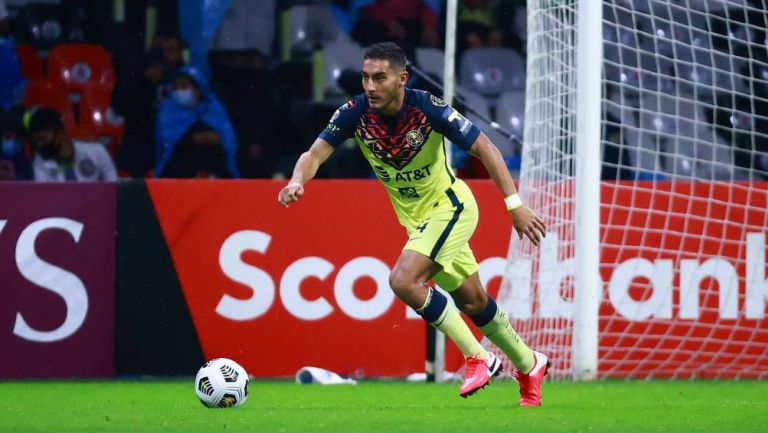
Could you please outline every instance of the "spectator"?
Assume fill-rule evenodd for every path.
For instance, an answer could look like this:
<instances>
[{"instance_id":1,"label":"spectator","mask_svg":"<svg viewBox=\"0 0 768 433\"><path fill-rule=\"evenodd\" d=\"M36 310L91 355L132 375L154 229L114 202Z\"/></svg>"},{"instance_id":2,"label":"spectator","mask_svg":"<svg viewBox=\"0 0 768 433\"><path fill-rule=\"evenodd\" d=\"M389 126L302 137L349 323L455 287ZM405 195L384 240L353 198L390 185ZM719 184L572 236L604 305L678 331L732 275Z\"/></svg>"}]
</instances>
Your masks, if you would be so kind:
<instances>
[{"instance_id":1,"label":"spectator","mask_svg":"<svg viewBox=\"0 0 768 433\"><path fill-rule=\"evenodd\" d=\"M5 112L16 107L20 107L24 94L25 81L22 77L20 62L17 53L15 39L12 33L10 20L4 14L4 8L0 8L0 112Z\"/></svg>"},{"instance_id":2,"label":"spectator","mask_svg":"<svg viewBox=\"0 0 768 433\"><path fill-rule=\"evenodd\" d=\"M463 0L459 6L457 21L457 55L459 55L468 49L484 47L501 47L503 43L502 33L498 28L498 0Z\"/></svg>"},{"instance_id":3,"label":"spectator","mask_svg":"<svg viewBox=\"0 0 768 433\"><path fill-rule=\"evenodd\" d=\"M41 181L115 181L117 178L115 166L105 147L101 144L70 139L66 134L62 117L56 110L48 108L40 108L32 114L29 127L29 135L33 150L36 154L33 161L34 179Z\"/></svg>"},{"instance_id":4,"label":"spectator","mask_svg":"<svg viewBox=\"0 0 768 433\"><path fill-rule=\"evenodd\" d=\"M129 90L121 93L122 98L118 97L120 109L126 116L126 126L123 145L118 149L117 162L119 167L135 177L143 177L149 169L154 166L154 158L153 135L155 117L160 100L168 95L174 72L184 64L184 44L177 34L166 34L160 33L155 36L151 45L144 56L143 65L143 78L137 92L135 84Z\"/></svg>"},{"instance_id":5,"label":"spectator","mask_svg":"<svg viewBox=\"0 0 768 433\"><path fill-rule=\"evenodd\" d=\"M214 93L208 88L208 84L195 67L185 66L178 70L173 81L173 91L171 96L162 101L159 107L155 130L156 150L156 159L155 176L177 178L213 177L226 178L240 176L236 161L238 142L225 109Z\"/></svg>"},{"instance_id":6,"label":"spectator","mask_svg":"<svg viewBox=\"0 0 768 433\"><path fill-rule=\"evenodd\" d=\"M275 0L230 0L230 5L212 42L209 58L211 65L213 87L227 109L238 138L241 175L245 177L268 177L280 146L268 145L269 135L267 124L276 128L277 118L284 117L276 114L272 93L276 87L272 70L276 15L277 6Z\"/></svg>"},{"instance_id":7,"label":"spectator","mask_svg":"<svg viewBox=\"0 0 768 433\"><path fill-rule=\"evenodd\" d=\"M275 126L275 120L269 118L276 115L271 94L274 85L273 74L266 66L261 55L254 49L244 51L211 51L212 82L216 93L226 108L236 133L239 145L238 152L238 159L243 170L242 175L248 177L256 177L265 175L264 167L276 148L267 144L267 124Z\"/></svg>"},{"instance_id":8,"label":"spectator","mask_svg":"<svg viewBox=\"0 0 768 433\"><path fill-rule=\"evenodd\" d=\"M165 96L163 86L170 84L170 79L174 71L184 64L184 58L183 53L184 47L183 43L177 34L166 35L160 34L155 37L152 45L145 55L144 60L144 77L149 96L148 100L155 100L159 97Z\"/></svg>"},{"instance_id":9,"label":"spectator","mask_svg":"<svg viewBox=\"0 0 768 433\"><path fill-rule=\"evenodd\" d=\"M423 0L375 0L373 3L361 9L358 20L353 29L352 37L363 45L369 45L384 41L392 41L404 48L407 57L413 60L416 46L438 47L440 43L440 36L438 32L438 14Z\"/></svg>"},{"instance_id":10,"label":"spectator","mask_svg":"<svg viewBox=\"0 0 768 433\"><path fill-rule=\"evenodd\" d=\"M2 138L0 149L0 180L32 180L32 169L31 160L24 148L23 139L23 110L19 109L14 109L5 113L0 120L0 135Z\"/></svg>"}]
</instances>

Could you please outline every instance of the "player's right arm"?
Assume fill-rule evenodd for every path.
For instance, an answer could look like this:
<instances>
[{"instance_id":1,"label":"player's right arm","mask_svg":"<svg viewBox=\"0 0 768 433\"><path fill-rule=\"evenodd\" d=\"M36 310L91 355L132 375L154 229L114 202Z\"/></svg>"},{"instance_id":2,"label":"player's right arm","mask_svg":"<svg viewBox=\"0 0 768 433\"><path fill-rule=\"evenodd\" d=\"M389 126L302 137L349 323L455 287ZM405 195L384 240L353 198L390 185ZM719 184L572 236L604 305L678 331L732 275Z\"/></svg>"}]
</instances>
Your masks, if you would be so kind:
<instances>
[{"instance_id":1,"label":"player's right arm","mask_svg":"<svg viewBox=\"0 0 768 433\"><path fill-rule=\"evenodd\" d=\"M308 151L304 152L300 157L294 169L292 177L288 185L281 190L278 196L278 202L285 207L299 199L304 193L303 185L315 176L320 165L327 160L336 148L353 135L356 126L364 109L362 107L365 100L364 94L347 102L336 110L325 129L321 132Z\"/></svg>"},{"instance_id":2,"label":"player's right arm","mask_svg":"<svg viewBox=\"0 0 768 433\"><path fill-rule=\"evenodd\" d=\"M300 156L295 166L291 180L279 193L278 198L278 202L285 207L301 198L304 193L304 184L313 178L316 174L321 164L325 162L331 155L334 151L334 147L325 140L321 138L317 138L310 148Z\"/></svg>"}]
</instances>

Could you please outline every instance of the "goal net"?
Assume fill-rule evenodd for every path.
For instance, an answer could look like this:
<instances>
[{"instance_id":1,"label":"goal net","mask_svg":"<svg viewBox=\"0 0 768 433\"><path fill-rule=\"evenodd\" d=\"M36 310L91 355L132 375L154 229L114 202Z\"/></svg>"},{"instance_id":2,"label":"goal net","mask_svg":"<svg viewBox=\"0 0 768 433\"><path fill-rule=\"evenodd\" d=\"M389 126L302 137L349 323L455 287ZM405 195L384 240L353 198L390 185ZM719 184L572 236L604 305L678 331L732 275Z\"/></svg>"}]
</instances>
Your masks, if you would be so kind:
<instances>
[{"instance_id":1,"label":"goal net","mask_svg":"<svg viewBox=\"0 0 768 433\"><path fill-rule=\"evenodd\" d=\"M526 204L541 214L548 224L548 235L539 248L512 235L505 277L498 298L510 314L513 325L530 346L549 355L553 362L552 377L577 379L572 353L596 337L595 366L597 377L730 378L768 377L768 322L765 318L768 281L766 271L766 234L768 230L768 59L767 43L768 1L764 0L633 0L529 0L526 117L520 191ZM600 102L599 141L577 140L580 111L578 72L579 37L602 41L600 90L586 96ZM590 169L600 171L599 196L577 196L578 154L599 145L600 157ZM577 298L580 276L592 272L577 266L580 257L595 255L599 276L594 299ZM602 28L579 28L579 13L595 13L594 4L602 14ZM584 227L591 224L599 229L598 243L578 243ZM591 320L577 311L598 316L596 330L577 333L579 320ZM599 217L576 224L583 209L599 209ZM588 307L578 310L578 300Z\"/></svg>"}]
</instances>

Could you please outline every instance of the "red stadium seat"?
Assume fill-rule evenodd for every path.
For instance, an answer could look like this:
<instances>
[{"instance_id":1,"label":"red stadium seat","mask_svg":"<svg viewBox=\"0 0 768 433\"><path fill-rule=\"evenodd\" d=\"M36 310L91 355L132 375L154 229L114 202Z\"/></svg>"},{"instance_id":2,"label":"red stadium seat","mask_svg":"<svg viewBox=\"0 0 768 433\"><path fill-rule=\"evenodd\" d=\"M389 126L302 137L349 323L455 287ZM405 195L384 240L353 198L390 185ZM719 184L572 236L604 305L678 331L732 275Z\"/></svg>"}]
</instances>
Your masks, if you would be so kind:
<instances>
[{"instance_id":1,"label":"red stadium seat","mask_svg":"<svg viewBox=\"0 0 768 433\"><path fill-rule=\"evenodd\" d=\"M79 106L79 119L81 127L93 132L101 142L105 143L113 154L122 142L125 126L124 119L113 112L111 108L111 90L96 86L90 86L84 88Z\"/></svg>"},{"instance_id":2,"label":"red stadium seat","mask_svg":"<svg viewBox=\"0 0 768 433\"><path fill-rule=\"evenodd\" d=\"M37 107L46 107L56 109L62 116L68 128L75 125L75 120L71 103L65 89L59 85L47 81L39 80L34 80L29 82L27 87L24 101L24 105L27 110L33 109Z\"/></svg>"},{"instance_id":3,"label":"red stadium seat","mask_svg":"<svg viewBox=\"0 0 768 433\"><path fill-rule=\"evenodd\" d=\"M28 80L40 80L45 78L43 62L37 50L33 46L26 44L17 44L16 48L22 71L22 76Z\"/></svg>"},{"instance_id":4,"label":"red stadium seat","mask_svg":"<svg viewBox=\"0 0 768 433\"><path fill-rule=\"evenodd\" d=\"M26 91L24 102L25 109L29 110L39 107L43 107L52 108L56 110L62 115L67 133L70 137L85 140L94 140L99 137L87 128L84 128L77 124L70 99L65 88L60 84L41 80L31 80L28 84Z\"/></svg>"},{"instance_id":5,"label":"red stadium seat","mask_svg":"<svg viewBox=\"0 0 768 433\"><path fill-rule=\"evenodd\" d=\"M60 83L70 92L83 92L86 87L95 85L106 88L111 92L115 83L115 77L111 54L101 46L90 44L62 44L52 48L48 55L48 77L52 82Z\"/></svg>"}]
</instances>

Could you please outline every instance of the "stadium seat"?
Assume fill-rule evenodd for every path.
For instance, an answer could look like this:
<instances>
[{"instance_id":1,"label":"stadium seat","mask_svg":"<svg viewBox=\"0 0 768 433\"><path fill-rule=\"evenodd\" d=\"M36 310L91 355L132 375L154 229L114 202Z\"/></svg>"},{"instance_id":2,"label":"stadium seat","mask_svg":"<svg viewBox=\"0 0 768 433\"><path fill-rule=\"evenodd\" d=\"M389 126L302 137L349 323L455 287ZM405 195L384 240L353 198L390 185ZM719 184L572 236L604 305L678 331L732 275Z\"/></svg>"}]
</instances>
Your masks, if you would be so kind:
<instances>
[{"instance_id":1,"label":"stadium seat","mask_svg":"<svg viewBox=\"0 0 768 433\"><path fill-rule=\"evenodd\" d=\"M622 67L611 63L604 63L604 73L607 84L614 86L622 86L623 91L628 93L631 92L637 94L639 90L639 71L635 68Z\"/></svg>"},{"instance_id":2,"label":"stadium seat","mask_svg":"<svg viewBox=\"0 0 768 433\"><path fill-rule=\"evenodd\" d=\"M48 77L52 82L60 83L70 92L82 93L86 87L96 85L108 88L111 92L115 83L115 75L111 56L107 50L100 46L89 44L63 44L52 48L48 55Z\"/></svg>"},{"instance_id":3,"label":"stadium seat","mask_svg":"<svg viewBox=\"0 0 768 433\"><path fill-rule=\"evenodd\" d=\"M56 109L63 116L66 126L74 126L75 122L75 118L72 110L72 106L65 89L59 85L46 81L36 80L28 83L25 96L24 103L25 109L30 110L39 107L44 107Z\"/></svg>"},{"instance_id":4,"label":"stadium seat","mask_svg":"<svg viewBox=\"0 0 768 433\"><path fill-rule=\"evenodd\" d=\"M95 137L101 142L106 145L113 155L122 142L125 125L124 118L115 114L111 107L111 91L97 86L92 86L84 89L79 106L79 114L80 126L85 129L92 132Z\"/></svg>"},{"instance_id":5,"label":"stadium seat","mask_svg":"<svg viewBox=\"0 0 768 433\"><path fill-rule=\"evenodd\" d=\"M462 114L486 134L493 143L497 146L504 156L511 154L514 150L514 146L506 136L489 125L482 117L486 119L491 119L490 103L480 94L464 88L457 86L456 91L461 103L466 106L471 107L472 111L466 109L462 110ZM477 112L479 116L473 112ZM454 106L457 105L454 101Z\"/></svg>"},{"instance_id":6,"label":"stadium seat","mask_svg":"<svg viewBox=\"0 0 768 433\"><path fill-rule=\"evenodd\" d=\"M283 13L283 46L288 48L289 52L298 51L311 51L330 42L337 40L349 40L347 35L339 27L329 5L323 4L296 5Z\"/></svg>"},{"instance_id":7,"label":"stadium seat","mask_svg":"<svg viewBox=\"0 0 768 433\"><path fill-rule=\"evenodd\" d=\"M524 133L525 111L525 91L509 91L501 94L497 102L496 109L496 122L500 124L505 130L517 137L522 141ZM521 143L513 143L510 139L505 139L506 143L496 143L501 150L503 145L511 147L507 154L503 151L501 153L505 155L522 151L519 147Z\"/></svg>"},{"instance_id":8,"label":"stadium seat","mask_svg":"<svg viewBox=\"0 0 768 433\"><path fill-rule=\"evenodd\" d=\"M443 50L435 48L420 47L415 49L415 63L419 68L428 74L433 75L438 77L441 84L444 80L444 70L445 56Z\"/></svg>"},{"instance_id":9,"label":"stadium seat","mask_svg":"<svg viewBox=\"0 0 768 433\"><path fill-rule=\"evenodd\" d=\"M730 112L729 121L731 128L718 128L716 132L725 140L734 144L734 180L749 180L755 178L750 174L750 170L756 170L756 175L766 175L767 171L768 154L759 150L765 148L765 139L761 137L756 137L753 135L759 123L758 117L749 112L737 109L733 110L727 110ZM754 156L751 155L754 149L758 149ZM736 152L740 152L742 158L738 158Z\"/></svg>"},{"instance_id":10,"label":"stadium seat","mask_svg":"<svg viewBox=\"0 0 768 433\"><path fill-rule=\"evenodd\" d=\"M485 117L490 119L490 107L489 103L483 95L457 84L456 89L456 96L452 105L456 105L457 98L464 106L468 106L476 112ZM463 113L467 114L467 110L463 110Z\"/></svg>"},{"instance_id":11,"label":"stadium seat","mask_svg":"<svg viewBox=\"0 0 768 433\"><path fill-rule=\"evenodd\" d=\"M95 134L87 129L78 125L73 111L72 104L65 89L59 84L47 81L39 80L33 80L28 83L25 96L24 103L25 109L29 110L33 110L38 107L45 107L57 110L62 115L67 133L72 137L87 140L92 140L96 138Z\"/></svg>"},{"instance_id":12,"label":"stadium seat","mask_svg":"<svg viewBox=\"0 0 768 433\"><path fill-rule=\"evenodd\" d=\"M723 179L730 179L733 173L733 156L731 144L725 142L715 133L713 125L709 122L700 106L696 104L695 95L686 95L672 96L660 94L648 96L640 101L641 133L650 135L651 140L655 141L657 151L661 154L661 166L663 171L672 177L691 177L710 180Z\"/></svg>"},{"instance_id":13,"label":"stadium seat","mask_svg":"<svg viewBox=\"0 0 768 433\"><path fill-rule=\"evenodd\" d=\"M643 89L655 91L660 90L671 90L675 87L671 79L674 75L674 61L670 58L663 56L657 55L653 53L653 41L647 41L640 45L639 52L634 53L634 57L639 58L639 64L640 70L638 74L640 84ZM638 63L634 59L632 63Z\"/></svg>"},{"instance_id":14,"label":"stadium seat","mask_svg":"<svg viewBox=\"0 0 768 433\"><path fill-rule=\"evenodd\" d=\"M338 41L334 41L325 45L322 50L322 82L314 84L321 87L324 96L333 95L337 96L344 95L344 91L339 86L337 82L338 78L344 70L349 69L358 72L361 66L361 60L364 55L364 49L354 42Z\"/></svg>"},{"instance_id":15,"label":"stadium seat","mask_svg":"<svg viewBox=\"0 0 768 433\"><path fill-rule=\"evenodd\" d=\"M700 95L707 94L711 100L716 92L734 92L749 93L748 84L743 75L746 64L745 60L717 53L704 61L694 63L680 62L676 65L679 79L680 91L687 93L696 93Z\"/></svg>"},{"instance_id":16,"label":"stadium seat","mask_svg":"<svg viewBox=\"0 0 768 433\"><path fill-rule=\"evenodd\" d=\"M37 50L31 45L20 43L16 47L22 71L22 76L28 80L37 80L45 78L43 62Z\"/></svg>"},{"instance_id":17,"label":"stadium seat","mask_svg":"<svg viewBox=\"0 0 768 433\"><path fill-rule=\"evenodd\" d=\"M656 151L656 144L651 133L644 134L639 125L639 105L636 95L631 95L624 92L614 91L604 103L605 117L607 123L620 129L620 143L627 155L627 164L629 168L637 173L641 179L655 177L659 172L660 168Z\"/></svg>"},{"instance_id":18,"label":"stadium seat","mask_svg":"<svg viewBox=\"0 0 768 433\"><path fill-rule=\"evenodd\" d=\"M460 111L463 115L488 136L493 143L503 142L503 136L497 132L484 120L480 117L490 118L490 107L488 101L480 94L457 85L455 90L455 94L451 105ZM459 175L468 178L486 178L488 175L481 163L478 166L476 158L470 158L468 152L460 148L454 144L452 154L453 165L459 169ZM469 110L465 107L470 107L474 112ZM481 117L474 113L479 113Z\"/></svg>"},{"instance_id":19,"label":"stadium seat","mask_svg":"<svg viewBox=\"0 0 768 433\"><path fill-rule=\"evenodd\" d=\"M19 40L27 42L38 48L47 48L59 44L68 40L68 33L65 6L61 4L45 3L33 3L31 2L22 6L19 10L15 20L16 22Z\"/></svg>"},{"instance_id":20,"label":"stadium seat","mask_svg":"<svg viewBox=\"0 0 768 433\"><path fill-rule=\"evenodd\" d=\"M476 48L465 51L460 60L460 83L467 88L485 95L494 96L506 91L525 89L525 76L526 66L524 58L513 49L505 48Z\"/></svg>"},{"instance_id":21,"label":"stadium seat","mask_svg":"<svg viewBox=\"0 0 768 433\"><path fill-rule=\"evenodd\" d=\"M764 44L765 41L760 41L760 36L764 37L764 33L753 26L739 23L732 23L731 27L728 32L728 36L733 52L745 57L751 56L751 47Z\"/></svg>"},{"instance_id":22,"label":"stadium seat","mask_svg":"<svg viewBox=\"0 0 768 433\"><path fill-rule=\"evenodd\" d=\"M640 39L633 27L635 18L628 12L619 8L608 11L612 14L607 17L613 21L603 26L604 49L604 72L607 81L613 85L622 87L623 91L630 94L637 95L641 88L656 90L663 85L660 74L663 74L670 69L671 60L661 60L658 64L659 57L652 54L655 50L653 47L654 41L646 38ZM649 20L645 25L652 26Z\"/></svg>"}]
</instances>

